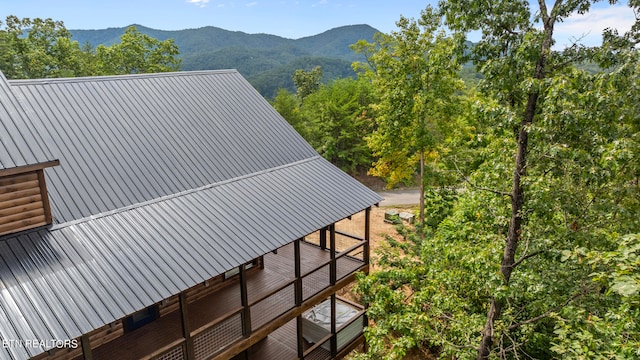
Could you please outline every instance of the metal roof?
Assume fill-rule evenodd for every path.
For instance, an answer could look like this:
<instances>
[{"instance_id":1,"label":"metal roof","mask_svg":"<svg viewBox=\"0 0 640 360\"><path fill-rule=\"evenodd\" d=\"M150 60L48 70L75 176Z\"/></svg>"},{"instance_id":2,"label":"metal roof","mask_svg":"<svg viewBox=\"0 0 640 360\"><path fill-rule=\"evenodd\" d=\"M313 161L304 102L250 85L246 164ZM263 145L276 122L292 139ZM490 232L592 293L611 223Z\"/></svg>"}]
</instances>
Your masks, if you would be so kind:
<instances>
[{"instance_id":1,"label":"metal roof","mask_svg":"<svg viewBox=\"0 0 640 360\"><path fill-rule=\"evenodd\" d=\"M59 154L61 165L47 172L47 183L55 223L62 223L131 205L311 157L317 154L237 71L206 71L101 77L9 81L11 88L19 100L32 111L32 122L38 133L47 133L51 140L43 144L48 152Z\"/></svg>"},{"instance_id":2,"label":"metal roof","mask_svg":"<svg viewBox=\"0 0 640 360\"><path fill-rule=\"evenodd\" d=\"M0 237L0 338L5 339L71 339L128 315L379 202L380 197L319 156L236 71L199 72L37 81L11 81L11 88L25 107L29 106L31 124L22 124L23 130L51 132L47 150L60 154L60 166L45 170L56 226ZM46 348L0 347L0 358L21 359L36 355Z\"/></svg>"},{"instance_id":3,"label":"metal roof","mask_svg":"<svg viewBox=\"0 0 640 360\"><path fill-rule=\"evenodd\" d=\"M11 90L4 75L0 71L0 170L4 170L56 160L55 156L39 146L44 140L34 138L34 132L29 122L24 120L27 115L25 111L20 105Z\"/></svg>"}]
</instances>

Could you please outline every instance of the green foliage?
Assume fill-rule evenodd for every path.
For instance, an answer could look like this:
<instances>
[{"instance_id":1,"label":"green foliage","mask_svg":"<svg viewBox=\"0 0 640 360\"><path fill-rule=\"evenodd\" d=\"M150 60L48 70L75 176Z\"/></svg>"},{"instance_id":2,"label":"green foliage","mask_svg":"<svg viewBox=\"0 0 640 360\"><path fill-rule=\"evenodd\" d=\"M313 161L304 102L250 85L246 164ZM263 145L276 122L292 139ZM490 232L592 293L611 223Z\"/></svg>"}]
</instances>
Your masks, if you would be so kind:
<instances>
[{"instance_id":1,"label":"green foliage","mask_svg":"<svg viewBox=\"0 0 640 360\"><path fill-rule=\"evenodd\" d=\"M614 240L620 245L614 251L593 251L587 252L583 249L567 250L563 255L565 262L569 259L583 261L591 265L596 271L591 274L592 280L606 289L599 295L599 302L608 306L587 309L576 306L567 307L553 317L557 320L554 331L556 336L552 348L554 352L566 359L637 359L640 355L640 234L630 234Z\"/></svg>"},{"instance_id":2,"label":"green foliage","mask_svg":"<svg viewBox=\"0 0 640 360\"><path fill-rule=\"evenodd\" d=\"M514 359L601 358L638 359L640 282L638 263L640 220L640 115L636 109L640 99L640 57L636 48L620 46L634 36L626 36L594 49L575 49L559 52L544 49L550 38L534 22L548 13L563 18L576 11L588 11L590 2L557 2L557 7L539 16L526 1L499 1L492 4L468 1L447 1L443 6L453 29L480 29L486 38L470 54L481 74L476 93L465 94L460 113L437 141L439 173L447 174L447 170L459 176L453 196L448 197L438 191L427 191L425 241L405 229L406 243L391 242L375 257L382 270L361 279L358 288L363 299L370 303L372 327L366 331L371 350L360 358L400 358L414 347L428 349L441 358L484 358L479 345L490 334L488 358ZM514 220L522 221L516 233L513 262L505 261L505 243ZM514 182L514 154L525 140L522 176ZM515 183L522 189L522 207L513 207ZM584 68L586 55L592 56L597 67ZM489 309L499 304L499 316L491 316Z\"/></svg>"},{"instance_id":3,"label":"green foliage","mask_svg":"<svg viewBox=\"0 0 640 360\"><path fill-rule=\"evenodd\" d=\"M307 96L308 96L318 90L320 86L323 73L322 72L322 67L316 66L311 70L307 71L300 69L296 70L293 74L293 80L295 85L297 89L297 95L302 102Z\"/></svg>"},{"instance_id":4,"label":"green foliage","mask_svg":"<svg viewBox=\"0 0 640 360\"><path fill-rule=\"evenodd\" d=\"M177 57L179 53L178 49L172 39L161 41L139 32L135 26L130 26L123 34L119 43L110 46L100 45L96 48L95 54L97 63L97 72L104 75L150 73L175 71L179 69L180 61Z\"/></svg>"},{"instance_id":5,"label":"green foliage","mask_svg":"<svg viewBox=\"0 0 640 360\"><path fill-rule=\"evenodd\" d=\"M280 90L274 99L272 105L281 116L285 118L290 125L302 136L306 139L308 138L306 122L301 112L299 99L293 94L284 89L280 89Z\"/></svg>"},{"instance_id":6,"label":"green foliage","mask_svg":"<svg viewBox=\"0 0 640 360\"><path fill-rule=\"evenodd\" d=\"M399 30L389 34L377 34L376 43L361 41L354 46L355 50L367 56L367 64L358 63L355 67L371 80L379 100L373 107L376 126L375 130L368 138L369 145L377 159L371 174L385 178L390 186L403 182L412 181L420 155L432 150L438 137L439 123L448 121L455 106L452 105L455 91L462 86L456 76L459 66L456 62L456 43L443 32L437 30L438 20L427 10L419 21L402 18L397 23Z\"/></svg>"},{"instance_id":7,"label":"green foliage","mask_svg":"<svg viewBox=\"0 0 640 360\"><path fill-rule=\"evenodd\" d=\"M0 69L7 78L17 79L30 78L67 77L173 71L179 69L178 51L172 40L161 41L142 34L133 27L129 28L121 38L121 42L110 46L101 45L95 51L89 46L80 46L77 41L71 41L71 35L62 22L49 19L21 19L8 15L4 29L0 29L0 48L3 52L0 56Z\"/></svg>"},{"instance_id":8,"label":"green foliage","mask_svg":"<svg viewBox=\"0 0 640 360\"><path fill-rule=\"evenodd\" d=\"M372 132L372 123L367 110L373 99L372 89L369 82L347 78L333 81L326 85L321 86L318 90L305 98L302 103L302 110L307 122L308 141L322 156L345 171L353 174L358 170L366 170L372 162L371 153L365 141L365 135Z\"/></svg>"},{"instance_id":9,"label":"green foliage","mask_svg":"<svg viewBox=\"0 0 640 360\"><path fill-rule=\"evenodd\" d=\"M359 171L368 169L372 161L371 154L365 140L365 135L372 131L372 124L367 115L367 110L373 99L372 89L368 81L344 78L321 85L316 81L317 88L305 96L303 100L282 88L272 103L275 109L324 157L331 162L345 171L354 174ZM302 71L297 74L306 74Z\"/></svg>"},{"instance_id":10,"label":"green foliage","mask_svg":"<svg viewBox=\"0 0 640 360\"><path fill-rule=\"evenodd\" d=\"M85 56L76 42L70 41L70 34L60 21L24 18L20 19L14 16L7 16L4 28L0 30L0 48L2 52L0 60L0 69L7 78L22 79L29 78L62 77L84 75L84 70L82 66Z\"/></svg>"}]
</instances>

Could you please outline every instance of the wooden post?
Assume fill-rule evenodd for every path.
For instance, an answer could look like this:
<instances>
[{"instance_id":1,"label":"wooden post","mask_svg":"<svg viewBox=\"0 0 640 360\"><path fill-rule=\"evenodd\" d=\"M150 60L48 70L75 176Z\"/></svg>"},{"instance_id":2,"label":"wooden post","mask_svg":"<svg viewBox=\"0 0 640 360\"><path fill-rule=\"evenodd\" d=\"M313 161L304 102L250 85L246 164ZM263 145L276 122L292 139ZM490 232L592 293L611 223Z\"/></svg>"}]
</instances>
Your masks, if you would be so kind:
<instances>
[{"instance_id":1,"label":"wooden post","mask_svg":"<svg viewBox=\"0 0 640 360\"><path fill-rule=\"evenodd\" d=\"M185 340L186 354L186 359L190 360L195 359L194 344L191 334L189 318L188 313L188 303L186 299L186 293L182 291L179 295L179 303L181 320L182 334Z\"/></svg>"},{"instance_id":2,"label":"wooden post","mask_svg":"<svg viewBox=\"0 0 640 360\"><path fill-rule=\"evenodd\" d=\"M295 291L295 306L297 307L301 306L303 299L302 288L301 265L301 256L300 243L301 239L294 240L294 261Z\"/></svg>"},{"instance_id":3,"label":"wooden post","mask_svg":"<svg viewBox=\"0 0 640 360\"><path fill-rule=\"evenodd\" d=\"M243 335L246 339L250 336L252 331L251 326L251 313L249 304L248 299L248 293L247 284L246 273L244 265L241 265L239 270L240 280L241 303L243 307L242 317L243 327Z\"/></svg>"},{"instance_id":4,"label":"wooden post","mask_svg":"<svg viewBox=\"0 0 640 360\"><path fill-rule=\"evenodd\" d=\"M325 250L327 247L327 239L326 235L327 227L320 229L320 246L322 250Z\"/></svg>"},{"instance_id":5,"label":"wooden post","mask_svg":"<svg viewBox=\"0 0 640 360\"><path fill-rule=\"evenodd\" d=\"M337 337L336 314L336 295L334 292L331 296L331 331L331 337L330 341L331 357L333 360L337 355Z\"/></svg>"},{"instance_id":6,"label":"wooden post","mask_svg":"<svg viewBox=\"0 0 640 360\"><path fill-rule=\"evenodd\" d=\"M92 351L90 343L90 340L88 335L82 335L80 339L81 340L81 344L83 356L85 360L93 360Z\"/></svg>"},{"instance_id":7,"label":"wooden post","mask_svg":"<svg viewBox=\"0 0 640 360\"><path fill-rule=\"evenodd\" d=\"M296 280L295 281L295 307L301 307L303 300L303 293L301 271L301 254L300 245L301 239L297 239L294 243L294 271ZM302 316L298 315L296 318L297 340L297 355L299 359L302 359L304 354L304 349L303 328Z\"/></svg>"},{"instance_id":8,"label":"wooden post","mask_svg":"<svg viewBox=\"0 0 640 360\"><path fill-rule=\"evenodd\" d=\"M365 242L364 246L363 259L366 265L370 265L370 231L371 211L371 207L368 207L365 211L365 221L364 238Z\"/></svg>"},{"instance_id":9,"label":"wooden post","mask_svg":"<svg viewBox=\"0 0 640 360\"><path fill-rule=\"evenodd\" d=\"M365 211L365 233L364 235L365 241L363 258L366 265L370 264L370 233L371 211L371 207L368 207ZM364 327L368 326L368 318L366 310L368 309L368 303L364 304L365 311L363 317L363 325ZM367 353L368 349L368 344L366 338L365 339L363 345L364 352ZM367 273L369 268L367 265Z\"/></svg>"},{"instance_id":10,"label":"wooden post","mask_svg":"<svg viewBox=\"0 0 640 360\"><path fill-rule=\"evenodd\" d=\"M337 276L336 252L336 238L335 223L329 226L330 236L329 238L330 242L330 260L331 258L330 267L330 283L332 286L336 284Z\"/></svg>"}]
</instances>

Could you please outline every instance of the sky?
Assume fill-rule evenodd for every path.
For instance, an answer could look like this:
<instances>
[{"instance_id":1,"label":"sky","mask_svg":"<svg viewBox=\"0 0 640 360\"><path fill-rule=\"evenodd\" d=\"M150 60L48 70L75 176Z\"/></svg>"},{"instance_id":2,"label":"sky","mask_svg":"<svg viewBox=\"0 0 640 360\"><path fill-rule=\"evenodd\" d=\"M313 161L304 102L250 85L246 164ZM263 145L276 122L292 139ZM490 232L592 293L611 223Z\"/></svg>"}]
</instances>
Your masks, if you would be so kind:
<instances>
[{"instance_id":1,"label":"sky","mask_svg":"<svg viewBox=\"0 0 640 360\"><path fill-rule=\"evenodd\" d=\"M293 39L315 35L339 26L366 24L386 33L396 29L395 23L401 17L418 18L422 9L435 0L153 0L0 0L0 21L8 16L50 18L63 21L67 29L103 29L111 27L123 27L134 24L162 30L177 30L213 26L228 30L249 33L265 33ZM556 26L557 46L569 45L572 39L581 38L586 45L595 45L600 41L602 29L612 26L626 32L635 20L632 10L624 5L610 6L605 2L583 16L575 16Z\"/></svg>"}]
</instances>

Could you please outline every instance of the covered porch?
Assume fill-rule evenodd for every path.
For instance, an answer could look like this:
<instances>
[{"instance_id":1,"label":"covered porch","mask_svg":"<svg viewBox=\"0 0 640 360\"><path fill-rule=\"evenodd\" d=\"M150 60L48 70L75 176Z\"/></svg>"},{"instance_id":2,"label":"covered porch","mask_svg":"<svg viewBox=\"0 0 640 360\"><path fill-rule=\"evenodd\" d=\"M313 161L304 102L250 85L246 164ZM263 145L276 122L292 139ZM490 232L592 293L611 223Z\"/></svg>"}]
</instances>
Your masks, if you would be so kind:
<instances>
[{"instance_id":1,"label":"covered porch","mask_svg":"<svg viewBox=\"0 0 640 360\"><path fill-rule=\"evenodd\" d=\"M363 236L354 235L336 228L334 224L306 238L297 240L263 256L262 270L247 272L243 265L238 270L238 275L228 280L228 285L205 297L192 301L184 293L180 293L178 309L144 326L93 349L87 337L82 337L84 359L160 359L164 360L183 359L246 359L287 358L330 359L362 340L362 330L366 322L363 307L351 303L358 313L347 323L337 327L334 320L326 336L313 342L303 337L303 313L324 300L335 304L337 291L353 281L357 272L368 271L369 261L368 225ZM348 335L348 341L339 340L341 334L347 333L356 335ZM277 357L264 357L270 354ZM368 224L369 210L366 214Z\"/></svg>"}]
</instances>

